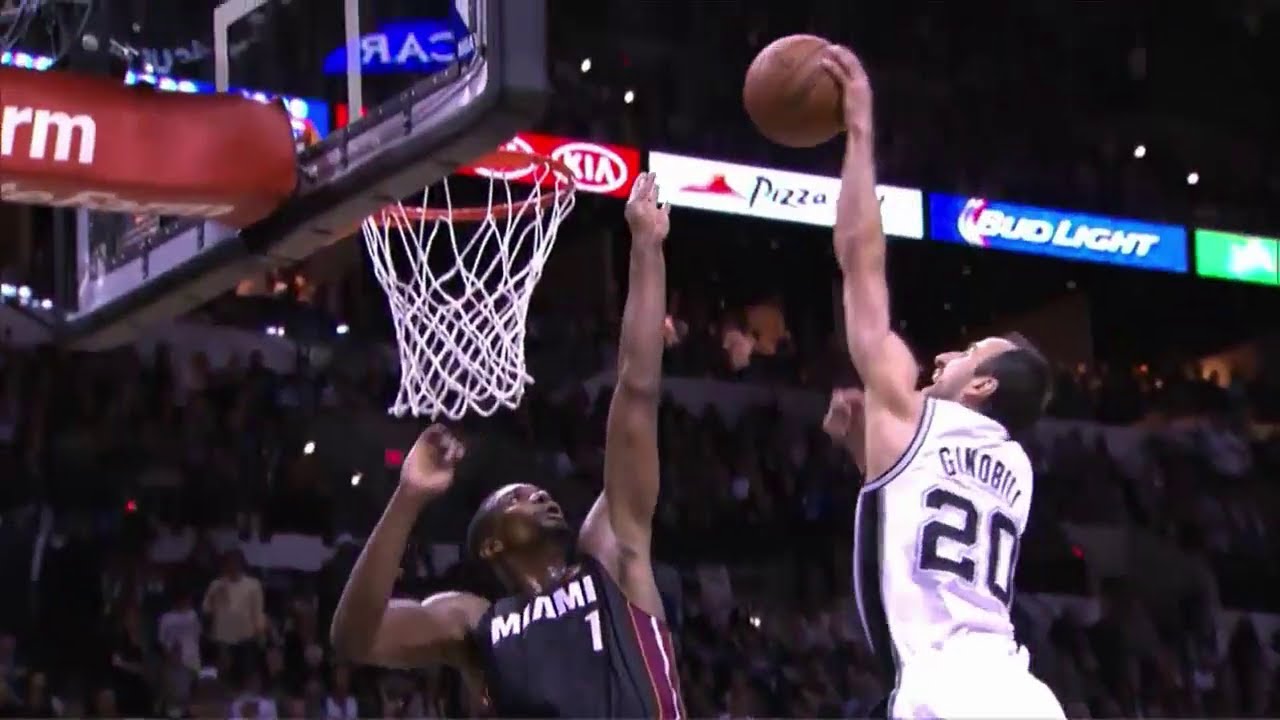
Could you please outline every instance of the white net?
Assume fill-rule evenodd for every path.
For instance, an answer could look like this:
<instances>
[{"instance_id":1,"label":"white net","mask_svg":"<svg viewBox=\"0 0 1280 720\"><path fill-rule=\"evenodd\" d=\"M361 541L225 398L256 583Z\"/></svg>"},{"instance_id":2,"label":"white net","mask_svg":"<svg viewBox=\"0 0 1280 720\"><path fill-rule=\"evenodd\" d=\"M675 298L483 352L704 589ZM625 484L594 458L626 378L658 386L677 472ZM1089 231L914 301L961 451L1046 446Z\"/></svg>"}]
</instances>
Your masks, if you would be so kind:
<instances>
[{"instance_id":1,"label":"white net","mask_svg":"<svg viewBox=\"0 0 1280 720\"><path fill-rule=\"evenodd\" d=\"M447 178L424 191L420 208L396 204L365 220L361 228L376 275L387 296L396 334L401 372L398 394L389 410L392 414L458 419L469 413L487 416L504 407L516 408L532 380L525 363L525 331L530 299L555 242L559 225L571 210L575 200L573 179L548 161L525 159L522 173L489 173L486 201L473 208L456 208ZM522 184L513 188L509 175L536 181L528 191ZM527 169L530 162L537 166L531 174Z\"/></svg>"}]
</instances>

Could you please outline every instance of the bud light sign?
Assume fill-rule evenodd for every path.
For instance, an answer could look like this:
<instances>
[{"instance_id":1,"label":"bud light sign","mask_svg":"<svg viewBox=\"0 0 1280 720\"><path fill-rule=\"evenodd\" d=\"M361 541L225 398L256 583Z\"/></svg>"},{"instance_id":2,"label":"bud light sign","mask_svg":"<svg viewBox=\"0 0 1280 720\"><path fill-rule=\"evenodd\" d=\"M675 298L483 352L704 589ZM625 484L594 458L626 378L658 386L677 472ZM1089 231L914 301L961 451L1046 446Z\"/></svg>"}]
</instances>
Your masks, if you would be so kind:
<instances>
[{"instance_id":1,"label":"bud light sign","mask_svg":"<svg viewBox=\"0 0 1280 720\"><path fill-rule=\"evenodd\" d=\"M1186 231L1182 227L1127 219L1047 209L978 198L930 194L930 221L932 238L939 240L1008 251L1041 255L1064 259L1172 272L1186 272L1188 268Z\"/></svg>"},{"instance_id":2,"label":"bud light sign","mask_svg":"<svg viewBox=\"0 0 1280 720\"><path fill-rule=\"evenodd\" d=\"M389 74L409 72L428 74L440 71L460 60L467 60L475 54L475 38L455 11L448 20L426 19L395 21L381 24L378 32L365 35L360 38L360 71L365 74ZM332 50L324 59L323 70L325 74L344 75L347 70L346 46Z\"/></svg>"}]
</instances>

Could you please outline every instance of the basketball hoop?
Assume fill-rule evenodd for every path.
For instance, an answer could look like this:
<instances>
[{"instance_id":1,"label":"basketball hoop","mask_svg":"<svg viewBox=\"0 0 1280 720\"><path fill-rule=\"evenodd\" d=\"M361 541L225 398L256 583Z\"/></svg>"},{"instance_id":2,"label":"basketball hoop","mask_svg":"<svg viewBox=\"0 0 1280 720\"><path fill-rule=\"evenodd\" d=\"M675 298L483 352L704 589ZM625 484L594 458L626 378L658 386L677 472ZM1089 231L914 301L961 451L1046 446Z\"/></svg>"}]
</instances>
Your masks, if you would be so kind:
<instances>
[{"instance_id":1,"label":"basketball hoop","mask_svg":"<svg viewBox=\"0 0 1280 720\"><path fill-rule=\"evenodd\" d=\"M503 407L516 408L532 378L526 370L524 343L529 302L556 239L559 226L575 204L575 184L572 172L559 160L504 148L473 163L488 185L485 204L455 207L447 178L424 190L420 206L391 205L363 222L362 231L377 278L387 296L396 335L401 371L398 393L389 411L396 416L443 416L455 420L470 412L487 417ZM527 193L511 181L533 182Z\"/></svg>"}]
</instances>

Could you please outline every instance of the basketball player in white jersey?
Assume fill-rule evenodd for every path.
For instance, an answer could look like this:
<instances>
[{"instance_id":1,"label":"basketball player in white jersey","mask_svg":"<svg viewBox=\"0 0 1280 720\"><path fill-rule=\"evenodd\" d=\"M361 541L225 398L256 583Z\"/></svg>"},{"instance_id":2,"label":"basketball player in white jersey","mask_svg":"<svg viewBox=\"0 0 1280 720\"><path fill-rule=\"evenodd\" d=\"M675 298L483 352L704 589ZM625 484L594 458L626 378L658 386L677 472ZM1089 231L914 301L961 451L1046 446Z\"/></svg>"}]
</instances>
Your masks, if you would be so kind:
<instances>
[{"instance_id":1,"label":"basketball player in white jersey","mask_svg":"<svg viewBox=\"0 0 1280 720\"><path fill-rule=\"evenodd\" d=\"M1027 652L1015 642L1009 611L1019 541L1025 529L1033 491L1032 467L1024 451L1011 437L1039 419L1048 396L1050 369L1042 356L1021 337L990 337L936 358L932 386L917 391L920 370L909 348L891 329L885 267L886 247L875 188L872 92L859 60L848 49L831 47L822 63L841 86L847 138L833 244L843 276L843 300L848 350L865 387L861 395L836 391L827 430L847 439L867 479L857 502L853 576L859 611L869 641L893 686L886 710L891 718L1063 718L1063 710L1051 691L1029 672Z\"/></svg>"}]
</instances>

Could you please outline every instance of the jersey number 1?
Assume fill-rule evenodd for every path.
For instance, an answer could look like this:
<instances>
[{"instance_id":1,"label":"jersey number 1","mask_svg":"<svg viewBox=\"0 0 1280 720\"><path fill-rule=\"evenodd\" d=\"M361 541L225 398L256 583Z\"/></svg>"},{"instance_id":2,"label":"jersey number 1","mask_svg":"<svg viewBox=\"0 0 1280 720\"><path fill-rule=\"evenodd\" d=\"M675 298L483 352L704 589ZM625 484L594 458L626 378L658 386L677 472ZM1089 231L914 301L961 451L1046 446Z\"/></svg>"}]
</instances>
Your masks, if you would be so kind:
<instances>
[{"instance_id":1,"label":"jersey number 1","mask_svg":"<svg viewBox=\"0 0 1280 720\"><path fill-rule=\"evenodd\" d=\"M598 609L592 609L584 618L589 627L591 637L592 649L595 652L602 652L603 648L603 642L601 624Z\"/></svg>"},{"instance_id":2,"label":"jersey number 1","mask_svg":"<svg viewBox=\"0 0 1280 720\"><path fill-rule=\"evenodd\" d=\"M978 512L971 500L943 488L933 488L924 495L925 506L938 511L948 508L958 511L962 517L958 525L947 519L936 518L925 523L920 536L919 568L923 570L949 572L972 584L976 581L977 569L975 556L980 557L979 545L986 544L986 570L985 585L992 595L1006 605L1010 602L1013 577L1019 541L1016 523L1007 515L995 509L987 516L984 537L980 543ZM939 545L944 539L960 547L950 549Z\"/></svg>"}]
</instances>

